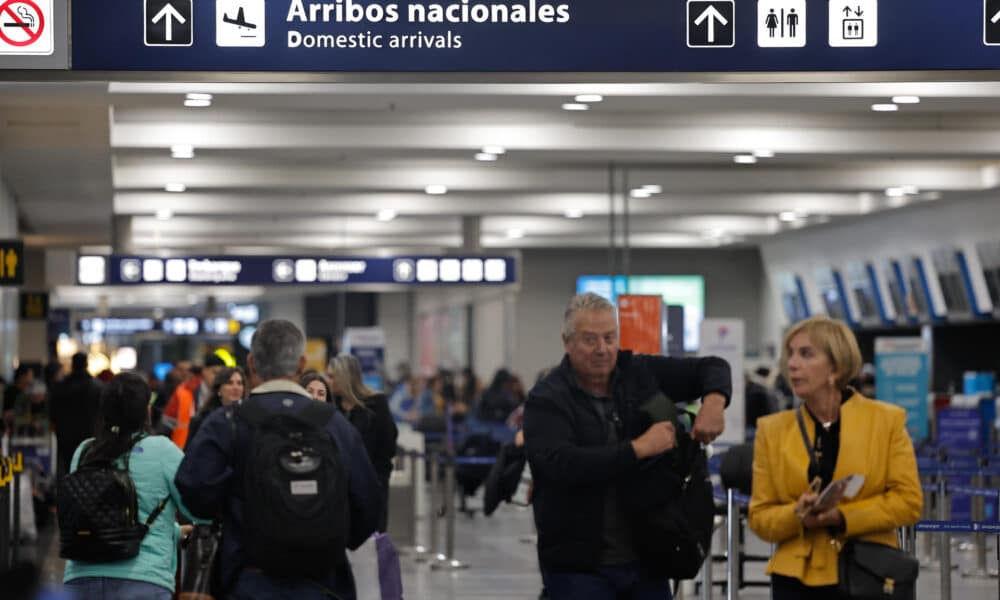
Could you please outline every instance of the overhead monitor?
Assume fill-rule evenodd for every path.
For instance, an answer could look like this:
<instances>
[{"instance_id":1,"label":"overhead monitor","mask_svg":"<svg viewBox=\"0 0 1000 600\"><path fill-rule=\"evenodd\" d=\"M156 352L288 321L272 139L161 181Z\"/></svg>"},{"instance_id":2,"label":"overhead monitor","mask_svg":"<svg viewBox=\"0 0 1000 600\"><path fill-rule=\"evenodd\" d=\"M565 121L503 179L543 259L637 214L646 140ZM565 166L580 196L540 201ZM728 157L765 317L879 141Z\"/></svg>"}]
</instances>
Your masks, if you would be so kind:
<instances>
[{"instance_id":1,"label":"overhead monitor","mask_svg":"<svg viewBox=\"0 0 1000 600\"><path fill-rule=\"evenodd\" d=\"M967 290L960 263L959 251L952 247L938 249L932 253L933 264L937 273L937 277L945 302L945 310L949 319L957 320L970 319L973 315L970 297Z\"/></svg>"},{"instance_id":2,"label":"overhead monitor","mask_svg":"<svg viewBox=\"0 0 1000 600\"><path fill-rule=\"evenodd\" d=\"M801 277L795 273L783 272L778 274L778 279L781 292L781 301L786 317L790 323L796 323L810 316L810 311L806 297L803 281Z\"/></svg>"},{"instance_id":3,"label":"overhead monitor","mask_svg":"<svg viewBox=\"0 0 1000 600\"><path fill-rule=\"evenodd\" d=\"M907 306L920 322L927 322L935 318L936 314L932 306L932 299L923 259L917 256L913 256L906 263Z\"/></svg>"},{"instance_id":4,"label":"overhead monitor","mask_svg":"<svg viewBox=\"0 0 1000 600\"><path fill-rule=\"evenodd\" d=\"M976 248L982 268L988 293L994 309L994 314L1000 315L1000 242L996 241L990 241L977 244Z\"/></svg>"},{"instance_id":5,"label":"overhead monitor","mask_svg":"<svg viewBox=\"0 0 1000 600\"><path fill-rule=\"evenodd\" d=\"M852 325L858 324L851 311L847 301L843 280L838 270L828 267L823 267L815 270L815 279L826 312L831 318L841 320Z\"/></svg>"},{"instance_id":6,"label":"overhead monitor","mask_svg":"<svg viewBox=\"0 0 1000 600\"><path fill-rule=\"evenodd\" d=\"M848 292L848 301L853 303L862 326L877 326L891 322L884 305L878 280L874 267L869 262L854 262L847 265L846 274L846 285Z\"/></svg>"},{"instance_id":7,"label":"overhead monitor","mask_svg":"<svg viewBox=\"0 0 1000 600\"><path fill-rule=\"evenodd\" d=\"M884 261L881 265L884 279L886 282L890 300L896 316L899 321L916 322L916 314L907 303L908 297L906 279L899 261L892 259Z\"/></svg>"},{"instance_id":8,"label":"overhead monitor","mask_svg":"<svg viewBox=\"0 0 1000 600\"><path fill-rule=\"evenodd\" d=\"M651 275L617 276L613 278L605 275L584 275L577 278L577 293L593 292L606 298L617 305L617 295L626 293L632 294L661 295L667 305L679 305L684 307L684 351L689 352L697 351L700 346L699 331L701 322L705 315L705 290L704 277L699 275Z\"/></svg>"}]
</instances>

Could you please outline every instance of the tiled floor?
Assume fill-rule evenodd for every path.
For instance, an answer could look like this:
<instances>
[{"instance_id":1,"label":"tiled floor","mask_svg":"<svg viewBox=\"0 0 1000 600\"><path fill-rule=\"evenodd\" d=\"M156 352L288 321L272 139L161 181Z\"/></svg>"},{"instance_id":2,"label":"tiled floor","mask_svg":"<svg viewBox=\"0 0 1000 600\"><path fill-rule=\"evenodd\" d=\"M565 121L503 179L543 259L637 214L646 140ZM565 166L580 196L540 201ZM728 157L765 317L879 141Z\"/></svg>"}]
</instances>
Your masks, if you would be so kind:
<instances>
[{"instance_id":1,"label":"tiled floor","mask_svg":"<svg viewBox=\"0 0 1000 600\"><path fill-rule=\"evenodd\" d=\"M403 556L401 560L406 600L535 600L541 587L534 546L529 543L533 529L530 509L504 505L491 519L480 514L471 519L461 514L456 521L456 557L469 565L467 569L452 572L431 570L428 564L416 562L412 552ZM373 544L369 543L351 556L359 586L359 600L379 600L376 563ZM999 598L998 580L968 580L955 571L952 576L952 597L956 600L995 600ZM61 581L62 563L58 559L56 542L51 532L44 532L36 550L43 559L43 571L48 581ZM939 573L923 568L919 580L918 600L936 600L942 598ZM974 565L974 553L955 548L953 552L955 562L965 568ZM745 588L738 597L744 599L765 599L770 597L766 588ZM747 564L746 579L760 581L765 580L762 564ZM767 554L770 548L758 540L750 540L749 553ZM713 570L716 582L724 579L725 563L717 563ZM997 558L995 550L991 550L989 565L996 570ZM717 585L714 589L714 598L723 600L726 596ZM685 598L699 598L687 584ZM418 529L419 539L426 540L422 520ZM721 547L717 539L715 552L719 553Z\"/></svg>"}]
</instances>

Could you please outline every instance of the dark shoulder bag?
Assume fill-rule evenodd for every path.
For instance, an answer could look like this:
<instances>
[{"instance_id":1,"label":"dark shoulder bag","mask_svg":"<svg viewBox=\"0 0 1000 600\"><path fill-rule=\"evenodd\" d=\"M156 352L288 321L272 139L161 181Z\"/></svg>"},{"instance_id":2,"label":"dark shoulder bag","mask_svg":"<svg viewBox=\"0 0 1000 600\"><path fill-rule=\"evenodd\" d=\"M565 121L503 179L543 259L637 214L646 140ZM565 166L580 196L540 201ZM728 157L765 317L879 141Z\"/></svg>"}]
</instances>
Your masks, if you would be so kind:
<instances>
[{"instance_id":1,"label":"dark shoulder bag","mask_svg":"<svg viewBox=\"0 0 1000 600\"><path fill-rule=\"evenodd\" d=\"M919 573L919 562L901 550L881 544L858 540L849 540L843 545L838 558L838 592L841 597L853 600L914 600L916 579ZM809 440L801 409L796 414L803 441L809 454L811 464L818 472L818 464L812 444Z\"/></svg>"}]
</instances>

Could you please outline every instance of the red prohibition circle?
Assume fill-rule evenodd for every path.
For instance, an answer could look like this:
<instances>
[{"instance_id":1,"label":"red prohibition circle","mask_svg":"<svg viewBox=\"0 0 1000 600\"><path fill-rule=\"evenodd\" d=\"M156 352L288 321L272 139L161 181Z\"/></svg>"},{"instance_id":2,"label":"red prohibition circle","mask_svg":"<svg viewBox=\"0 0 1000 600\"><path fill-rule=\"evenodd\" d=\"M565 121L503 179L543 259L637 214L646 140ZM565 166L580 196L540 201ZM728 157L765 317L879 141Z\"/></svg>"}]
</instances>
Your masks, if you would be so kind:
<instances>
[{"instance_id":1,"label":"red prohibition circle","mask_svg":"<svg viewBox=\"0 0 1000 600\"><path fill-rule=\"evenodd\" d=\"M37 31L32 32L30 28L24 27L25 31L29 34L29 39L22 41L13 40L6 35L3 27L0 27L0 39L13 46L20 47L30 46L40 38L45 26L44 16L38 5L32 0L6 0L0 7L0 14L5 13L9 14L17 23L22 23L19 16L11 9L11 4L24 4L33 9L38 16L38 24Z\"/></svg>"}]
</instances>

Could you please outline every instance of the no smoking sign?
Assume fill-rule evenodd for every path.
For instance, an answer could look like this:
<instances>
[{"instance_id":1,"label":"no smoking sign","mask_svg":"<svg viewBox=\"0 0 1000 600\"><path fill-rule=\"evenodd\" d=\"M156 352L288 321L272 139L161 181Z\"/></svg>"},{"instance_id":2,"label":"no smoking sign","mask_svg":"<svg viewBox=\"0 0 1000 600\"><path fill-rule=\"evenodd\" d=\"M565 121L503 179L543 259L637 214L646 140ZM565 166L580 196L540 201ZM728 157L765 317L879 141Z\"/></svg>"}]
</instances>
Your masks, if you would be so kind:
<instances>
[{"instance_id":1,"label":"no smoking sign","mask_svg":"<svg viewBox=\"0 0 1000 600\"><path fill-rule=\"evenodd\" d=\"M0 55L49 55L53 53L52 16L52 0L0 0Z\"/></svg>"}]
</instances>

